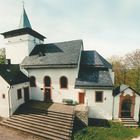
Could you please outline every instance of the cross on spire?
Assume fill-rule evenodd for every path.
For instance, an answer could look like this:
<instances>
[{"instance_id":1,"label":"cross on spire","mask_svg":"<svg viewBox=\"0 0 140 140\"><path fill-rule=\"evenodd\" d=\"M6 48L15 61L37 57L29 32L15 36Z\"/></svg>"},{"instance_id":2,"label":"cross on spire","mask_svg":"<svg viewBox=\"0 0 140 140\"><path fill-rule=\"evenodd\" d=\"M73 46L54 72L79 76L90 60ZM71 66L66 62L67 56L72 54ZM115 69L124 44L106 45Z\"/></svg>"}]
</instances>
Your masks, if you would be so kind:
<instances>
[{"instance_id":1,"label":"cross on spire","mask_svg":"<svg viewBox=\"0 0 140 140\"><path fill-rule=\"evenodd\" d=\"M22 0L23 8L23 10L25 6L25 2L26 1Z\"/></svg>"}]
</instances>

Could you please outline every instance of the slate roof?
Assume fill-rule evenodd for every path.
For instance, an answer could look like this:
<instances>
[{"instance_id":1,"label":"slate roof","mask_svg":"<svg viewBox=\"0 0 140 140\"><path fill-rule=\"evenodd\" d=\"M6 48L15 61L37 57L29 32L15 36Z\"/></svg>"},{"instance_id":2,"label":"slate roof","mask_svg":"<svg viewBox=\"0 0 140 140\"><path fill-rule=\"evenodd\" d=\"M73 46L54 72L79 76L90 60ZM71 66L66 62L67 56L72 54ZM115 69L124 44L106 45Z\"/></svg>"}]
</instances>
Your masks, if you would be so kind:
<instances>
[{"instance_id":1,"label":"slate roof","mask_svg":"<svg viewBox=\"0 0 140 140\"><path fill-rule=\"evenodd\" d=\"M13 30L6 32L0 34L4 36L4 38L15 37L16 36L28 34L33 36L43 41L46 37L42 35L34 30L28 27L24 28Z\"/></svg>"},{"instance_id":2,"label":"slate roof","mask_svg":"<svg viewBox=\"0 0 140 140\"><path fill-rule=\"evenodd\" d=\"M79 72L78 77L76 80L75 87L78 88L111 88L112 90L113 86L112 79L111 80L110 74L108 69L110 69L112 68L111 64L110 64L99 54L95 51L83 51L81 57L80 68Z\"/></svg>"},{"instance_id":3,"label":"slate roof","mask_svg":"<svg viewBox=\"0 0 140 140\"><path fill-rule=\"evenodd\" d=\"M91 70L86 69L84 70L80 70L78 78L76 80L75 87L78 88L113 88L113 84L110 76L109 71L105 70L97 69L89 69Z\"/></svg>"},{"instance_id":4,"label":"slate roof","mask_svg":"<svg viewBox=\"0 0 140 140\"><path fill-rule=\"evenodd\" d=\"M87 65L97 67L108 68L112 69L112 65L99 54L98 52L94 51L83 51L82 54L81 61L81 65Z\"/></svg>"},{"instance_id":5,"label":"slate roof","mask_svg":"<svg viewBox=\"0 0 140 140\"><path fill-rule=\"evenodd\" d=\"M28 82L29 81L28 77L21 72L20 69L19 65L13 64L8 64L10 65L6 64L0 64L0 75L1 75L4 80L5 78L5 80L9 85L13 85L21 83Z\"/></svg>"},{"instance_id":6,"label":"slate roof","mask_svg":"<svg viewBox=\"0 0 140 140\"><path fill-rule=\"evenodd\" d=\"M121 86L116 87L113 91L113 95L116 96L124 91L129 88L139 95L140 95L139 93L134 90L134 89L127 85L123 84L119 85Z\"/></svg>"},{"instance_id":7,"label":"slate roof","mask_svg":"<svg viewBox=\"0 0 140 140\"><path fill-rule=\"evenodd\" d=\"M25 57L21 64L21 67L26 68L44 67L77 67L79 59L80 59L81 48L83 44L82 40L73 40L75 41L71 41L56 43L46 44L42 44L35 46L35 47L31 53L30 56Z\"/></svg>"}]
</instances>

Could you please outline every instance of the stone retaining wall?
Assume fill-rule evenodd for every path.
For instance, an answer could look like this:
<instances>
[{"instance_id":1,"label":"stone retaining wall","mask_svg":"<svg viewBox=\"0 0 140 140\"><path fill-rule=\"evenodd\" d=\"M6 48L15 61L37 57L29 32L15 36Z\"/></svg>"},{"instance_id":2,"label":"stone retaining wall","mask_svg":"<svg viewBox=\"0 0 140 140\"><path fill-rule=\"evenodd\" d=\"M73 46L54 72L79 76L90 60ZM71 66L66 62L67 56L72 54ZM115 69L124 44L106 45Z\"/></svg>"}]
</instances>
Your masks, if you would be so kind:
<instances>
[{"instance_id":1,"label":"stone retaining wall","mask_svg":"<svg viewBox=\"0 0 140 140\"><path fill-rule=\"evenodd\" d=\"M81 106L79 105L75 107L75 114L78 119L87 126L88 126L88 107L86 106Z\"/></svg>"}]
</instances>

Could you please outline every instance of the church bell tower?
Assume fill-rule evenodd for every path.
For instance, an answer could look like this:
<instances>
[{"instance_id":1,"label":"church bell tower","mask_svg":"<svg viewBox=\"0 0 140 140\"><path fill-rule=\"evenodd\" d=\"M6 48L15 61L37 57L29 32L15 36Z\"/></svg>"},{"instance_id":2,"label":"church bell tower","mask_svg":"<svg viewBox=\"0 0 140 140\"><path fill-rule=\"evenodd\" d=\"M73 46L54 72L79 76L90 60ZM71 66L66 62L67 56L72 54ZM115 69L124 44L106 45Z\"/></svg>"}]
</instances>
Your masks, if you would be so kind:
<instances>
[{"instance_id":1,"label":"church bell tower","mask_svg":"<svg viewBox=\"0 0 140 140\"><path fill-rule=\"evenodd\" d=\"M6 59L11 59L11 63L14 64L20 64L24 58L30 54L34 47L38 44L43 44L45 37L39 33L32 29L31 25L25 10L24 6L23 5L23 9L21 17L20 22L18 29L9 31L7 32L2 33L2 34L4 37L5 42L6 46Z\"/></svg>"}]
</instances>

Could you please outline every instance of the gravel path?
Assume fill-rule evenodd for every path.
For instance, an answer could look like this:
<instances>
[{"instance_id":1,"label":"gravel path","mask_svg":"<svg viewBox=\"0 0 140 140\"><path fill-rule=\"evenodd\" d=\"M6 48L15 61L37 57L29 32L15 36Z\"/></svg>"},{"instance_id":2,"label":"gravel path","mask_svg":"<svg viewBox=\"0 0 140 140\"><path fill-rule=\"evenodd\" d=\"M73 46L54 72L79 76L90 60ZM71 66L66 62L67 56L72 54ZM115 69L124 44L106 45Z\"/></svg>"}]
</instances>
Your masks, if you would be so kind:
<instances>
[{"instance_id":1,"label":"gravel path","mask_svg":"<svg viewBox=\"0 0 140 140\"><path fill-rule=\"evenodd\" d=\"M0 125L0 140L46 140L46 139L38 137L34 135L24 132L10 128L3 126Z\"/></svg>"}]
</instances>

